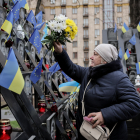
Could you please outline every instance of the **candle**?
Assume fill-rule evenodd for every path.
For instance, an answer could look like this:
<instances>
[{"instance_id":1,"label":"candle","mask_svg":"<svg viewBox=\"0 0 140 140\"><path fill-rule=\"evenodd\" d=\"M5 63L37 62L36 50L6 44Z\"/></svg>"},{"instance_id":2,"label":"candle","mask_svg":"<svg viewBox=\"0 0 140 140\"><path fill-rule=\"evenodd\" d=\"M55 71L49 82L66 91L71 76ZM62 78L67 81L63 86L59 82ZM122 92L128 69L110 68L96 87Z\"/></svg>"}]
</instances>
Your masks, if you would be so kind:
<instances>
[{"instance_id":1,"label":"candle","mask_svg":"<svg viewBox=\"0 0 140 140\"><path fill-rule=\"evenodd\" d=\"M0 121L0 140L10 140L11 139L10 135L12 131L12 128L10 124L10 120L8 119L3 119L1 120Z\"/></svg>"},{"instance_id":2,"label":"candle","mask_svg":"<svg viewBox=\"0 0 140 140\"><path fill-rule=\"evenodd\" d=\"M46 112L46 105L45 100L39 100L38 105L38 109L40 113L42 113Z\"/></svg>"}]
</instances>

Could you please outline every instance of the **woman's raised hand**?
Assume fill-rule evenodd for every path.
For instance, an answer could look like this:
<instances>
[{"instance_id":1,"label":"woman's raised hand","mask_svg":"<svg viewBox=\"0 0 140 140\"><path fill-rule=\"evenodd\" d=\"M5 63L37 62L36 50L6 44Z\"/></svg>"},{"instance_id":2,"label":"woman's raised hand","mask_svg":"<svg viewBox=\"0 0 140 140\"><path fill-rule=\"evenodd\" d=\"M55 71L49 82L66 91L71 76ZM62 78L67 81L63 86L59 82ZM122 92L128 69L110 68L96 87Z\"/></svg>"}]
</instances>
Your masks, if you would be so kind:
<instances>
[{"instance_id":1,"label":"woman's raised hand","mask_svg":"<svg viewBox=\"0 0 140 140\"><path fill-rule=\"evenodd\" d=\"M61 53L62 51L62 46L60 42L54 42L54 48L56 53Z\"/></svg>"}]
</instances>

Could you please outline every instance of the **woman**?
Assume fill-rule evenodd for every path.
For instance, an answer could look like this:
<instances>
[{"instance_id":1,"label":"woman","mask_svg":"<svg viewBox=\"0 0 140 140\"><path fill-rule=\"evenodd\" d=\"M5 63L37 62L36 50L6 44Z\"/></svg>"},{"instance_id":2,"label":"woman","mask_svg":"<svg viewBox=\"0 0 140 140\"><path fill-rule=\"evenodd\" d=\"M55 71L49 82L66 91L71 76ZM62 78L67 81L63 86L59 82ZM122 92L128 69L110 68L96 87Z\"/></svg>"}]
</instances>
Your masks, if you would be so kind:
<instances>
[{"instance_id":1,"label":"woman","mask_svg":"<svg viewBox=\"0 0 140 140\"><path fill-rule=\"evenodd\" d=\"M117 50L113 45L109 44L100 44L94 49L94 53L92 57L90 57L91 61L91 64L89 68L85 68L77 65L72 62L66 52L58 41L54 43L55 50L54 55L60 66L63 71L69 76L73 79L81 84L78 100L78 107L77 120L76 125L77 123L78 139L81 140L85 140L85 138L80 134L79 130L81 125L83 121L82 110L82 106L81 101L83 97L83 93L86 86L89 80L92 79L92 80L87 88L85 96L85 116L92 117L93 129L95 126L104 124L111 130L116 123L117 124L110 137L110 140L127 140L127 129L126 120L130 119L140 113L140 99L135 90L134 86L130 81L127 75L123 73L121 64L119 60L117 60L118 56Z\"/></svg>"}]
</instances>

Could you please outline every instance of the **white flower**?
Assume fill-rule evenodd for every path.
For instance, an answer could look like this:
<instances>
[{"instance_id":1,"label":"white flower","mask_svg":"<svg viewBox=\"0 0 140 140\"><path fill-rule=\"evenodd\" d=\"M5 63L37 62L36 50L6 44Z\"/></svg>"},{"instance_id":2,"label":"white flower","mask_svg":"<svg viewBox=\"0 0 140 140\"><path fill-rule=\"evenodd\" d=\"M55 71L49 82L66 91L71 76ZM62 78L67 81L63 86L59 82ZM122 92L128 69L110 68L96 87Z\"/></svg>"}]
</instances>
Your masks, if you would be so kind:
<instances>
[{"instance_id":1,"label":"white flower","mask_svg":"<svg viewBox=\"0 0 140 140\"><path fill-rule=\"evenodd\" d=\"M64 21L68 18L66 17L64 17L66 16L61 14L58 16L59 21Z\"/></svg>"},{"instance_id":2,"label":"white flower","mask_svg":"<svg viewBox=\"0 0 140 140\"><path fill-rule=\"evenodd\" d=\"M54 26L55 27L57 23L54 19L53 21L48 22L48 26L49 26L51 30L54 30Z\"/></svg>"},{"instance_id":3,"label":"white flower","mask_svg":"<svg viewBox=\"0 0 140 140\"><path fill-rule=\"evenodd\" d=\"M62 27L64 31L67 27L66 22L62 22Z\"/></svg>"},{"instance_id":4,"label":"white flower","mask_svg":"<svg viewBox=\"0 0 140 140\"><path fill-rule=\"evenodd\" d=\"M57 15L54 19L55 19L55 21L59 22L59 19Z\"/></svg>"},{"instance_id":5,"label":"white flower","mask_svg":"<svg viewBox=\"0 0 140 140\"><path fill-rule=\"evenodd\" d=\"M54 29L55 32L60 32L58 33L62 32L63 28L62 23L57 23Z\"/></svg>"}]
</instances>

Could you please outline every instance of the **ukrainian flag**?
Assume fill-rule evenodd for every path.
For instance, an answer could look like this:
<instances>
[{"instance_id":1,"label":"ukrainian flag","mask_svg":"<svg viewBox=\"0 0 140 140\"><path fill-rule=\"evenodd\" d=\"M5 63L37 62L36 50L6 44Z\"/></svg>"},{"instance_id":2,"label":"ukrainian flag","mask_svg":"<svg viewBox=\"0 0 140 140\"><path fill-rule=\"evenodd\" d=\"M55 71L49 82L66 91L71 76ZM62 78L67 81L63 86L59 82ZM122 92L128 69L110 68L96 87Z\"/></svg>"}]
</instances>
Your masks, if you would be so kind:
<instances>
[{"instance_id":1,"label":"ukrainian flag","mask_svg":"<svg viewBox=\"0 0 140 140\"><path fill-rule=\"evenodd\" d=\"M140 21L137 27L138 32L140 32Z\"/></svg>"},{"instance_id":2,"label":"ukrainian flag","mask_svg":"<svg viewBox=\"0 0 140 140\"><path fill-rule=\"evenodd\" d=\"M22 94L21 93L24 87L24 80L22 74L18 65L18 63L13 50L11 47L8 55L7 62L0 75L0 84L1 86L6 88L18 94Z\"/></svg>"},{"instance_id":3,"label":"ukrainian flag","mask_svg":"<svg viewBox=\"0 0 140 140\"><path fill-rule=\"evenodd\" d=\"M7 17L2 26L1 29L8 33L10 35L12 29L13 21L14 15L13 17L13 12L11 10Z\"/></svg>"},{"instance_id":4,"label":"ukrainian flag","mask_svg":"<svg viewBox=\"0 0 140 140\"><path fill-rule=\"evenodd\" d=\"M128 48L126 52L124 55L125 60L127 60L130 56Z\"/></svg>"},{"instance_id":5,"label":"ukrainian flag","mask_svg":"<svg viewBox=\"0 0 140 140\"><path fill-rule=\"evenodd\" d=\"M59 87L59 91L62 92L75 92L77 88L79 85L79 83L75 81L71 81L73 82L68 82L60 84Z\"/></svg>"},{"instance_id":6,"label":"ukrainian flag","mask_svg":"<svg viewBox=\"0 0 140 140\"><path fill-rule=\"evenodd\" d=\"M125 23L124 24L122 28L122 32L124 33L129 30L129 29Z\"/></svg>"},{"instance_id":7,"label":"ukrainian flag","mask_svg":"<svg viewBox=\"0 0 140 140\"><path fill-rule=\"evenodd\" d=\"M137 74L140 74L140 62L136 63L136 66Z\"/></svg>"}]
</instances>

